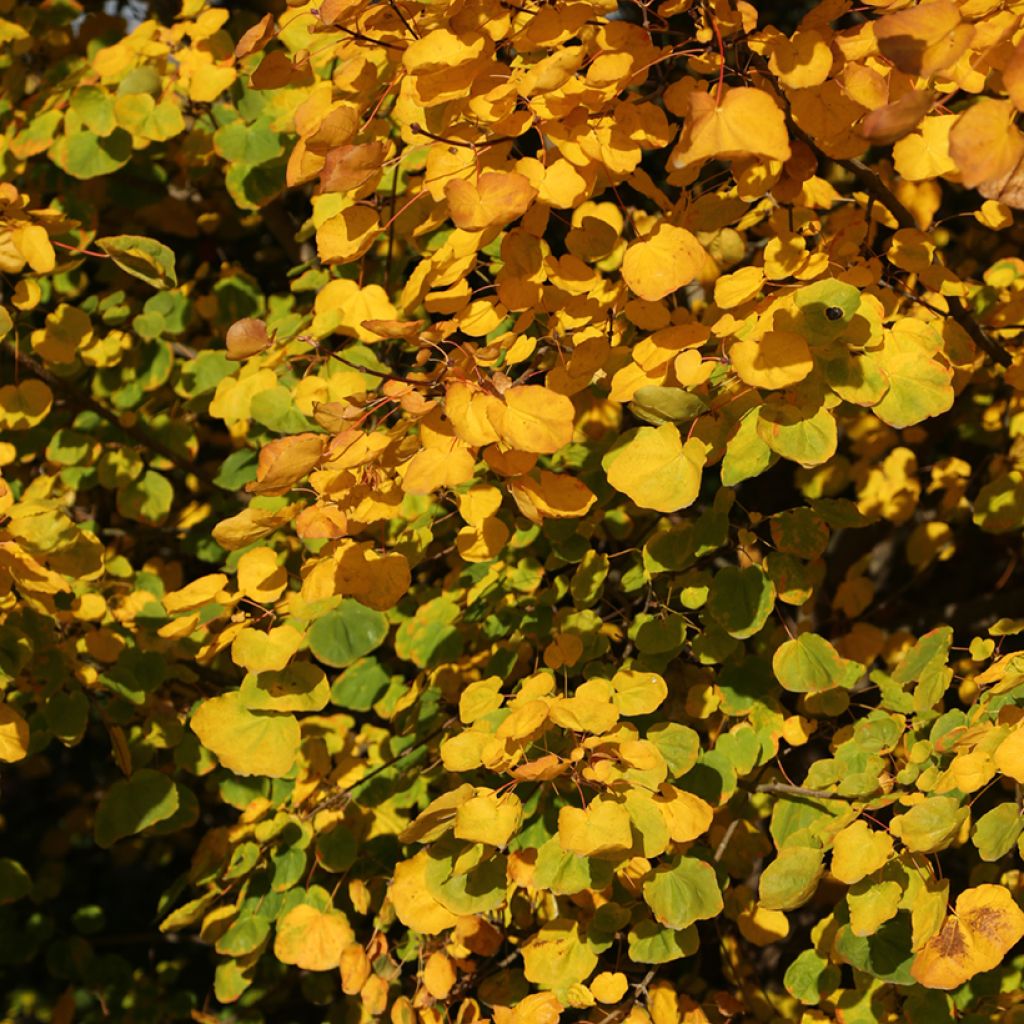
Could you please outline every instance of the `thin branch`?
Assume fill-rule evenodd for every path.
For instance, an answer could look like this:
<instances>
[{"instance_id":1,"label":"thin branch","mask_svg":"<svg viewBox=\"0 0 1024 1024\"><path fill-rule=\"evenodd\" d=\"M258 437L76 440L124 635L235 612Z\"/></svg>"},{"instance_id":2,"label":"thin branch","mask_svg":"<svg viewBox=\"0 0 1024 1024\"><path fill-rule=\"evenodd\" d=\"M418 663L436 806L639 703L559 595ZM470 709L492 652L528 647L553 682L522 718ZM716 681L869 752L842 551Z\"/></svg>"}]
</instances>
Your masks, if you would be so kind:
<instances>
[{"instance_id":1,"label":"thin branch","mask_svg":"<svg viewBox=\"0 0 1024 1024\"><path fill-rule=\"evenodd\" d=\"M310 819L323 810L332 810L344 805L351 797L355 790L366 784L378 775L392 767L415 752L424 747L445 730L455 719L449 718L417 742L392 758L380 765L362 778L345 789L335 792L321 800L308 811L303 814L304 819Z\"/></svg>"},{"instance_id":2,"label":"thin branch","mask_svg":"<svg viewBox=\"0 0 1024 1024\"><path fill-rule=\"evenodd\" d=\"M417 40L421 38L415 29L405 17L395 0L388 0L388 4L396 14L409 33Z\"/></svg>"},{"instance_id":3,"label":"thin branch","mask_svg":"<svg viewBox=\"0 0 1024 1024\"><path fill-rule=\"evenodd\" d=\"M717 863L721 860L740 822L741 818L735 818L728 827L722 839L718 845L713 856L713 860Z\"/></svg>"},{"instance_id":4,"label":"thin branch","mask_svg":"<svg viewBox=\"0 0 1024 1024\"><path fill-rule=\"evenodd\" d=\"M786 783L770 782L756 786L754 792L787 795L810 799L833 800L843 800L849 802L857 802L862 798L849 796L825 790L809 788Z\"/></svg>"}]
</instances>

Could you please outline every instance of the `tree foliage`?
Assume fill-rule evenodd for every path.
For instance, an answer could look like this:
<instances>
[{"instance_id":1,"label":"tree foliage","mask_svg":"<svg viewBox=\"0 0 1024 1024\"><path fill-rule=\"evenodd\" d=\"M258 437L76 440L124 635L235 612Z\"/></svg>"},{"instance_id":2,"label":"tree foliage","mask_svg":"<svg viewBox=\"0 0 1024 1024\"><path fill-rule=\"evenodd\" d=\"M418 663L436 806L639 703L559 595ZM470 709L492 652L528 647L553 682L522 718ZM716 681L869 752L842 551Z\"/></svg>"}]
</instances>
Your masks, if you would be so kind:
<instances>
[{"instance_id":1,"label":"tree foliage","mask_svg":"<svg viewBox=\"0 0 1024 1024\"><path fill-rule=\"evenodd\" d=\"M1024 13L999 0L825 0L801 13L740 1L287 0L257 14L192 0L133 25L70 0L0 0L0 299L0 761L4 761L0 917L1 1008L15 1021L321 1020L480 1024L1009 1020L1022 1012L1024 673L1019 565L1024 509L1024 267L1014 210L1024 207Z\"/></svg>"}]
</instances>

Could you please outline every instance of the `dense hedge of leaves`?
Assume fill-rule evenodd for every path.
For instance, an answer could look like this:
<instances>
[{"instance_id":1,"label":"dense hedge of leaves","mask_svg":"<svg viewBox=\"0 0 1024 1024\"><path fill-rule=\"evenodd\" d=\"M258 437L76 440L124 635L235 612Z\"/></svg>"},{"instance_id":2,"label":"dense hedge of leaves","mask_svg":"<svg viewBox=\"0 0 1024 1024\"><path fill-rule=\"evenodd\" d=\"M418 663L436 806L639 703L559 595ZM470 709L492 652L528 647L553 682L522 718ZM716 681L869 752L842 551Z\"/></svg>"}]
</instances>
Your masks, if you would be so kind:
<instances>
[{"instance_id":1,"label":"dense hedge of leaves","mask_svg":"<svg viewBox=\"0 0 1024 1024\"><path fill-rule=\"evenodd\" d=\"M1024 263L1014 210L1024 206L1024 10L1007 0L826 0L808 7L701 0L318 0L220 7L193 0L139 22L69 0L0 0L0 762L0 1009L13 1021L308 1021L483 1024L1017 1020L1021 1016L1024 816L1024 591L1017 576L1024 519Z\"/></svg>"}]
</instances>

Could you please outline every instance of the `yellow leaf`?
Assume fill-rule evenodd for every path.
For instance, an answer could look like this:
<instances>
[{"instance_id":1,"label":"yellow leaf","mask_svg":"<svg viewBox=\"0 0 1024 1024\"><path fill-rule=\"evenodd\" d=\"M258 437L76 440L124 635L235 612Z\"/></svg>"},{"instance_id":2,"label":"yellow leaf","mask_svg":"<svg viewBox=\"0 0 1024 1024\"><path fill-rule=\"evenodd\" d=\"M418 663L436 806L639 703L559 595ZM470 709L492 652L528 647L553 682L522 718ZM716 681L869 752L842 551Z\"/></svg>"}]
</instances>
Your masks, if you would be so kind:
<instances>
[{"instance_id":1,"label":"yellow leaf","mask_svg":"<svg viewBox=\"0 0 1024 1024\"><path fill-rule=\"evenodd\" d=\"M287 587L288 575L286 568L278 565L276 553L270 547L261 547L246 552L239 558L237 566L237 582L239 593L263 604L273 603Z\"/></svg>"},{"instance_id":2,"label":"yellow leaf","mask_svg":"<svg viewBox=\"0 0 1024 1024\"><path fill-rule=\"evenodd\" d=\"M587 485L571 475L540 470L536 476L523 476L509 482L509 490L522 514L531 521L539 525L547 518L577 518L587 514L597 498Z\"/></svg>"},{"instance_id":3,"label":"yellow leaf","mask_svg":"<svg viewBox=\"0 0 1024 1024\"><path fill-rule=\"evenodd\" d=\"M368 250L381 229L377 212L369 206L353 205L327 220L318 227L316 233L317 254L324 264L348 263L357 260Z\"/></svg>"},{"instance_id":4,"label":"yellow leaf","mask_svg":"<svg viewBox=\"0 0 1024 1024\"><path fill-rule=\"evenodd\" d=\"M197 609L210 602L216 600L223 590L228 578L224 573L207 574L195 580L183 588L165 594L163 598L163 606L170 614Z\"/></svg>"},{"instance_id":5,"label":"yellow leaf","mask_svg":"<svg viewBox=\"0 0 1024 1024\"><path fill-rule=\"evenodd\" d=\"M629 717L649 714L656 710L667 697L668 691L664 678L656 673L626 669L617 672L610 681L613 692L612 699L622 715Z\"/></svg>"},{"instance_id":6,"label":"yellow leaf","mask_svg":"<svg viewBox=\"0 0 1024 1024\"><path fill-rule=\"evenodd\" d=\"M581 856L598 856L623 853L633 847L629 813L625 805L607 798L596 797L585 810L568 806L560 808L558 819L558 838L563 849Z\"/></svg>"},{"instance_id":7,"label":"yellow leaf","mask_svg":"<svg viewBox=\"0 0 1024 1024\"><path fill-rule=\"evenodd\" d=\"M212 529L213 537L221 546L230 551L237 550L270 533L289 522L300 511L300 504L293 504L277 511L247 507L234 516L219 523Z\"/></svg>"},{"instance_id":8,"label":"yellow leaf","mask_svg":"<svg viewBox=\"0 0 1024 1024\"><path fill-rule=\"evenodd\" d=\"M193 715L190 724L204 746L214 753L222 765L236 774L244 776L259 775L280 779L290 772L299 750L300 732L297 720L292 714L274 714L249 711L244 705L237 690L205 700Z\"/></svg>"},{"instance_id":9,"label":"yellow leaf","mask_svg":"<svg viewBox=\"0 0 1024 1024\"><path fill-rule=\"evenodd\" d=\"M986 751L977 749L958 754L950 765L949 771L956 788L965 793L974 793L989 783L995 774L997 767L991 755Z\"/></svg>"},{"instance_id":10,"label":"yellow leaf","mask_svg":"<svg viewBox=\"0 0 1024 1024\"><path fill-rule=\"evenodd\" d=\"M30 735L28 723L21 714L8 704L0 704L0 761L11 763L22 760L27 754Z\"/></svg>"},{"instance_id":11,"label":"yellow leaf","mask_svg":"<svg viewBox=\"0 0 1024 1024\"><path fill-rule=\"evenodd\" d=\"M397 310L382 287L376 284L369 284L361 287L357 281L346 278L338 278L330 281L319 291L314 303L314 319L310 332L319 337L334 332L353 337L370 344L381 341L380 336L364 324L368 322L394 320L397 315Z\"/></svg>"},{"instance_id":12,"label":"yellow leaf","mask_svg":"<svg viewBox=\"0 0 1024 1024\"><path fill-rule=\"evenodd\" d=\"M251 672L278 671L285 668L302 643L303 635L291 625L286 624L273 628L266 632L248 627L241 630L232 642L231 653L233 662Z\"/></svg>"},{"instance_id":13,"label":"yellow leaf","mask_svg":"<svg viewBox=\"0 0 1024 1024\"><path fill-rule=\"evenodd\" d=\"M529 737L542 727L548 720L548 702L539 699L527 701L517 706L501 724L497 731L498 738L521 739Z\"/></svg>"},{"instance_id":14,"label":"yellow leaf","mask_svg":"<svg viewBox=\"0 0 1024 1024\"><path fill-rule=\"evenodd\" d=\"M788 160L791 152L784 114L778 105L767 92L746 86L729 89L719 105L712 94L695 91L690 96L690 116L687 120L683 136L671 162L674 167L680 168L714 157L720 158L747 155L756 155L782 161Z\"/></svg>"},{"instance_id":15,"label":"yellow leaf","mask_svg":"<svg viewBox=\"0 0 1024 1024\"><path fill-rule=\"evenodd\" d=\"M621 972L609 972L605 971L598 974L590 983L589 988L597 1001L606 1004L616 1003L622 999L628 989L628 981L626 975Z\"/></svg>"},{"instance_id":16,"label":"yellow leaf","mask_svg":"<svg viewBox=\"0 0 1024 1024\"><path fill-rule=\"evenodd\" d=\"M704 444L695 437L683 442L675 424L666 423L658 427L641 427L627 443L607 455L603 462L609 484L630 497L638 506L663 512L673 512L692 505L699 493L702 471L706 457Z\"/></svg>"},{"instance_id":17,"label":"yellow leaf","mask_svg":"<svg viewBox=\"0 0 1024 1024\"><path fill-rule=\"evenodd\" d=\"M522 820L522 803L514 793L508 792L500 795L488 790L478 790L477 794L460 805L456 813L454 831L456 837L470 842L485 843L504 848L510 839L518 830Z\"/></svg>"},{"instance_id":18,"label":"yellow leaf","mask_svg":"<svg viewBox=\"0 0 1024 1024\"><path fill-rule=\"evenodd\" d=\"M939 934L930 939L915 957L911 969L912 977L926 988L949 990L956 988L977 974L994 968L1000 964L1006 954L1024 935L1024 915L1006 888L1000 885L986 884L964 891L957 900L955 914L949 917Z\"/></svg>"},{"instance_id":19,"label":"yellow leaf","mask_svg":"<svg viewBox=\"0 0 1024 1024\"><path fill-rule=\"evenodd\" d=\"M467 526L460 530L456 538L456 547L461 557L468 562L488 562L496 558L503 549L510 535L510 529L500 520L491 516L475 526Z\"/></svg>"},{"instance_id":20,"label":"yellow leaf","mask_svg":"<svg viewBox=\"0 0 1024 1024\"><path fill-rule=\"evenodd\" d=\"M428 958L423 968L422 977L424 986L431 996L437 999L442 1000L446 998L454 985L456 980L455 969L451 959L441 951L435 951Z\"/></svg>"},{"instance_id":21,"label":"yellow leaf","mask_svg":"<svg viewBox=\"0 0 1024 1024\"><path fill-rule=\"evenodd\" d=\"M968 47L974 35L974 27L962 21L958 5L950 0L935 0L884 16L872 26L882 54L891 61L902 71L924 77L930 77L956 62Z\"/></svg>"},{"instance_id":22,"label":"yellow leaf","mask_svg":"<svg viewBox=\"0 0 1024 1024\"><path fill-rule=\"evenodd\" d=\"M655 800L665 819L671 838L677 842L691 842L706 832L712 823L713 811L710 805L700 797L662 782Z\"/></svg>"},{"instance_id":23,"label":"yellow leaf","mask_svg":"<svg viewBox=\"0 0 1024 1024\"><path fill-rule=\"evenodd\" d=\"M307 904L300 904L289 911L278 921L273 953L283 963L295 965L304 970L323 971L340 967L342 951L354 941L354 934L344 913L336 910L322 911Z\"/></svg>"},{"instance_id":24,"label":"yellow leaf","mask_svg":"<svg viewBox=\"0 0 1024 1024\"><path fill-rule=\"evenodd\" d=\"M572 441L574 410L571 399L538 385L524 385L511 387L503 396L503 404L490 406L488 412L493 426L501 442L511 448L543 454L552 454Z\"/></svg>"},{"instance_id":25,"label":"yellow leaf","mask_svg":"<svg viewBox=\"0 0 1024 1024\"><path fill-rule=\"evenodd\" d=\"M996 749L993 756L996 768L1002 773L1020 783L1024 783L1024 727L1017 727L1002 741Z\"/></svg>"},{"instance_id":26,"label":"yellow leaf","mask_svg":"<svg viewBox=\"0 0 1024 1024\"><path fill-rule=\"evenodd\" d=\"M415 73L450 70L474 61L485 52L486 40L484 36L466 32L465 36L446 29L436 29L406 47L402 55L402 63L408 71Z\"/></svg>"},{"instance_id":27,"label":"yellow leaf","mask_svg":"<svg viewBox=\"0 0 1024 1024\"><path fill-rule=\"evenodd\" d=\"M771 47L769 58L769 65L773 74L787 87L792 89L811 88L819 85L826 80L832 67L833 59L830 45L816 30L796 31L791 39L783 36Z\"/></svg>"},{"instance_id":28,"label":"yellow leaf","mask_svg":"<svg viewBox=\"0 0 1024 1024\"><path fill-rule=\"evenodd\" d=\"M621 271L623 279L635 294L649 301L657 301L693 281L706 255L695 236L685 229L662 221L649 236L630 245L624 255Z\"/></svg>"},{"instance_id":29,"label":"yellow leaf","mask_svg":"<svg viewBox=\"0 0 1024 1024\"><path fill-rule=\"evenodd\" d=\"M714 302L723 309L730 309L740 305L757 295L764 281L763 268L748 266L732 273L719 277L715 283Z\"/></svg>"},{"instance_id":30,"label":"yellow leaf","mask_svg":"<svg viewBox=\"0 0 1024 1024\"><path fill-rule=\"evenodd\" d=\"M463 691L459 699L459 712L460 720L465 724L470 724L484 717L501 706L502 702L501 692L502 680L499 676L492 676L485 679L470 683Z\"/></svg>"},{"instance_id":31,"label":"yellow leaf","mask_svg":"<svg viewBox=\"0 0 1024 1024\"><path fill-rule=\"evenodd\" d=\"M804 379L813 369L813 362L808 345L802 336L794 332L782 330L769 331L760 337L737 341L728 350L730 362L743 382L752 386L768 389L778 389L788 387Z\"/></svg>"},{"instance_id":32,"label":"yellow leaf","mask_svg":"<svg viewBox=\"0 0 1024 1024\"><path fill-rule=\"evenodd\" d=\"M502 501L502 493L497 487L486 485L477 485L457 497L457 502L460 515L469 525L480 525L498 511Z\"/></svg>"},{"instance_id":33,"label":"yellow leaf","mask_svg":"<svg viewBox=\"0 0 1024 1024\"><path fill-rule=\"evenodd\" d=\"M556 1024L560 1019L563 1007L556 995L551 992L539 992L527 996L516 1004L507 1020L507 1024Z\"/></svg>"},{"instance_id":34,"label":"yellow leaf","mask_svg":"<svg viewBox=\"0 0 1024 1024\"><path fill-rule=\"evenodd\" d=\"M405 465L402 477L403 490L410 494L419 495L429 494L443 487L454 488L472 478L476 461L474 455L461 443L453 439L448 450L437 447L425 448L416 453Z\"/></svg>"},{"instance_id":35,"label":"yellow leaf","mask_svg":"<svg viewBox=\"0 0 1024 1024\"><path fill-rule=\"evenodd\" d=\"M893 839L886 833L871 829L864 820L857 820L838 833L834 840L831 871L834 877L847 884L853 884L882 867L893 853Z\"/></svg>"},{"instance_id":36,"label":"yellow leaf","mask_svg":"<svg viewBox=\"0 0 1024 1024\"><path fill-rule=\"evenodd\" d=\"M56 262L54 250L45 228L37 224L27 224L13 231L13 242L34 272L39 273L50 273L54 268Z\"/></svg>"},{"instance_id":37,"label":"yellow leaf","mask_svg":"<svg viewBox=\"0 0 1024 1024\"><path fill-rule=\"evenodd\" d=\"M422 850L412 858L399 863L395 868L389 894L396 916L407 927L426 935L435 935L457 924L458 918L433 898L426 887L427 850Z\"/></svg>"},{"instance_id":38,"label":"yellow leaf","mask_svg":"<svg viewBox=\"0 0 1024 1024\"><path fill-rule=\"evenodd\" d=\"M957 121L957 115L938 115L925 118L918 129L898 141L893 148L893 156L895 167L900 176L914 182L927 180L955 171L957 166L950 155L950 138L952 127Z\"/></svg>"},{"instance_id":39,"label":"yellow leaf","mask_svg":"<svg viewBox=\"0 0 1024 1024\"><path fill-rule=\"evenodd\" d=\"M342 991L347 995L358 995L371 973L371 964L364 948L359 943L353 942L343 949L340 958L340 968Z\"/></svg>"},{"instance_id":40,"label":"yellow leaf","mask_svg":"<svg viewBox=\"0 0 1024 1024\"><path fill-rule=\"evenodd\" d=\"M600 734L610 731L619 718L618 709L610 701L577 695L570 698L557 698L553 700L549 712L551 721L560 726L578 732L589 732L595 734Z\"/></svg>"},{"instance_id":41,"label":"yellow leaf","mask_svg":"<svg viewBox=\"0 0 1024 1024\"><path fill-rule=\"evenodd\" d=\"M482 391L463 381L456 381L449 385L446 393L445 410L458 438L467 444L476 447L482 447L498 440L498 435L492 423L492 414L497 416L500 399L495 396Z\"/></svg>"},{"instance_id":42,"label":"yellow leaf","mask_svg":"<svg viewBox=\"0 0 1024 1024\"><path fill-rule=\"evenodd\" d=\"M31 378L16 384L0 385L0 425L12 430L26 430L40 423L49 412L53 402L53 395L49 387L41 381Z\"/></svg>"}]
</instances>

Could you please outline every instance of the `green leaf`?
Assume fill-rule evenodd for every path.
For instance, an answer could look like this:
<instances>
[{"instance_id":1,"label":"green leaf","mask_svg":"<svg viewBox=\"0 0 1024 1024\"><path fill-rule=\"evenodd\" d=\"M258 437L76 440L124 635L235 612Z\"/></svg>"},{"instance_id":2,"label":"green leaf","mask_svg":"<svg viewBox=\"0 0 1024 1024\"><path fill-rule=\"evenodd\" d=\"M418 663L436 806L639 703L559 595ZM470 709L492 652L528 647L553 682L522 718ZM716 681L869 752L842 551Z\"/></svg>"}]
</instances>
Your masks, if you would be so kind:
<instances>
[{"instance_id":1,"label":"green leaf","mask_svg":"<svg viewBox=\"0 0 1024 1024\"><path fill-rule=\"evenodd\" d=\"M987 532L999 534L1021 529L1024 525L1024 475L1015 469L997 476L982 487L974 501L973 523Z\"/></svg>"},{"instance_id":2,"label":"green leaf","mask_svg":"<svg viewBox=\"0 0 1024 1024\"><path fill-rule=\"evenodd\" d=\"M250 672L244 677L240 692L241 699L244 705L251 710L286 711L320 711L328 704L330 691L325 674L319 667L307 662L293 662L282 670L257 673Z\"/></svg>"},{"instance_id":3,"label":"green leaf","mask_svg":"<svg viewBox=\"0 0 1024 1024\"><path fill-rule=\"evenodd\" d=\"M222 955L240 957L257 949L268 938L271 921L263 917L250 914L238 917L222 936L215 943L215 950Z\"/></svg>"},{"instance_id":4,"label":"green leaf","mask_svg":"<svg viewBox=\"0 0 1024 1024\"><path fill-rule=\"evenodd\" d=\"M851 688L863 674L863 667L856 662L842 658L828 641L814 633L804 633L795 638L784 642L776 651L771 663L776 677L783 688L795 693L810 693L823 691L837 686Z\"/></svg>"},{"instance_id":5,"label":"green leaf","mask_svg":"<svg viewBox=\"0 0 1024 1024\"><path fill-rule=\"evenodd\" d=\"M806 1005L818 1005L823 997L829 996L839 985L841 978L839 968L821 956L813 949L808 949L801 952L786 970L783 980L784 987L790 995Z\"/></svg>"},{"instance_id":6,"label":"green leaf","mask_svg":"<svg viewBox=\"0 0 1024 1024\"><path fill-rule=\"evenodd\" d=\"M95 245L109 256L115 264L127 273L159 289L177 286L174 252L165 245L149 237L130 235L117 235L97 239Z\"/></svg>"},{"instance_id":7,"label":"green leaf","mask_svg":"<svg viewBox=\"0 0 1024 1024\"><path fill-rule=\"evenodd\" d=\"M721 464L721 481L724 486L734 486L745 480L760 475L779 457L763 440L758 430L758 409L754 408L743 415L738 428L726 444L726 452Z\"/></svg>"},{"instance_id":8,"label":"green leaf","mask_svg":"<svg viewBox=\"0 0 1024 1024\"><path fill-rule=\"evenodd\" d=\"M69 175L80 180L87 180L112 174L127 164L132 154L131 134L120 128L116 128L106 137L100 137L89 131L76 132L59 137L49 151L50 158Z\"/></svg>"},{"instance_id":9,"label":"green leaf","mask_svg":"<svg viewBox=\"0 0 1024 1024\"><path fill-rule=\"evenodd\" d=\"M972 841L977 848L983 861L992 862L999 860L1013 849L1024 828L1024 821L1016 804L1011 802L1004 802L991 809L979 818L974 825L972 833Z\"/></svg>"},{"instance_id":10,"label":"green leaf","mask_svg":"<svg viewBox=\"0 0 1024 1024\"><path fill-rule=\"evenodd\" d=\"M549 891L557 895L573 895L587 889L601 891L611 880L613 866L610 862L577 855L563 849L556 836L543 844L538 851L534 872L534 884L536 888Z\"/></svg>"},{"instance_id":11,"label":"green leaf","mask_svg":"<svg viewBox=\"0 0 1024 1024\"><path fill-rule=\"evenodd\" d=\"M388 633L388 622L383 614L367 607L354 600L345 598L337 608L317 619L309 630L308 639L310 650L316 658L325 664L334 667L344 667L369 653L381 645Z\"/></svg>"},{"instance_id":12,"label":"green leaf","mask_svg":"<svg viewBox=\"0 0 1024 1024\"><path fill-rule=\"evenodd\" d=\"M507 886L507 856L497 853L486 857L481 843L466 849L466 844L449 836L430 845L424 878L427 891L433 898L452 913L458 915L484 914L494 910L505 901Z\"/></svg>"},{"instance_id":13,"label":"green leaf","mask_svg":"<svg viewBox=\"0 0 1024 1024\"><path fill-rule=\"evenodd\" d=\"M0 906L11 903L23 898L31 893L33 886L31 877L20 863L10 858L0 858Z\"/></svg>"},{"instance_id":14,"label":"green leaf","mask_svg":"<svg viewBox=\"0 0 1024 1024\"><path fill-rule=\"evenodd\" d=\"M331 688L331 702L337 706L360 712L370 711L387 690L391 680L376 658L361 658L348 667L335 681Z\"/></svg>"},{"instance_id":15,"label":"green leaf","mask_svg":"<svg viewBox=\"0 0 1024 1024\"><path fill-rule=\"evenodd\" d=\"M802 326L808 334L811 341L836 338L847 330L861 303L860 292L852 285L829 277L799 288L793 294L793 298L802 315ZM840 315L836 316L833 310L838 310Z\"/></svg>"},{"instance_id":16,"label":"green leaf","mask_svg":"<svg viewBox=\"0 0 1024 1024\"><path fill-rule=\"evenodd\" d=\"M683 856L673 865L661 865L643 885L644 898L661 925L677 930L685 929L697 921L715 917L723 910L723 902L715 871L712 866L696 858Z\"/></svg>"},{"instance_id":17,"label":"green leaf","mask_svg":"<svg viewBox=\"0 0 1024 1024\"><path fill-rule=\"evenodd\" d=\"M962 808L956 798L944 796L935 796L926 798L913 806L904 814L894 815L890 825L891 834L901 839L907 850L918 853L933 853L948 846L956 836L968 812L966 808Z\"/></svg>"},{"instance_id":18,"label":"green leaf","mask_svg":"<svg viewBox=\"0 0 1024 1024\"><path fill-rule=\"evenodd\" d=\"M213 136L213 145L219 156L232 164L256 165L270 161L284 153L281 136L271 129L272 118L263 118L252 124L245 124L240 121L234 121L218 129Z\"/></svg>"},{"instance_id":19,"label":"green leaf","mask_svg":"<svg viewBox=\"0 0 1024 1024\"><path fill-rule=\"evenodd\" d=\"M913 956L911 951L912 935L911 912L902 910L870 937L856 936L846 921L846 909L842 905L836 909L836 919L840 924L834 943L834 951L843 961L877 979L899 985L912 985L914 980L910 972Z\"/></svg>"},{"instance_id":20,"label":"green leaf","mask_svg":"<svg viewBox=\"0 0 1024 1024\"><path fill-rule=\"evenodd\" d=\"M629 932L627 936L630 960L643 964L661 964L696 954L699 947L699 936L695 925L679 930L664 927L652 920L641 920Z\"/></svg>"},{"instance_id":21,"label":"green leaf","mask_svg":"<svg viewBox=\"0 0 1024 1024\"><path fill-rule=\"evenodd\" d=\"M672 777L677 778L689 771L696 763L700 749L700 740L698 734L690 727L674 722L661 722L651 726L645 737L656 746L667 764Z\"/></svg>"},{"instance_id":22,"label":"green leaf","mask_svg":"<svg viewBox=\"0 0 1024 1024\"><path fill-rule=\"evenodd\" d=\"M118 489L116 499L118 513L126 518L152 526L159 526L164 522L170 512L174 498L174 489L169 480L161 474L152 470L147 470L140 478Z\"/></svg>"},{"instance_id":23,"label":"green leaf","mask_svg":"<svg viewBox=\"0 0 1024 1024\"><path fill-rule=\"evenodd\" d=\"M163 773L142 768L128 779L118 780L105 794L97 809L95 821L95 837L98 845L106 849L122 838L132 835L172 816L179 807L179 795L173 779Z\"/></svg>"},{"instance_id":24,"label":"green leaf","mask_svg":"<svg viewBox=\"0 0 1024 1024\"><path fill-rule=\"evenodd\" d=\"M774 607L775 594L773 584L759 566L753 565L742 568L729 565L719 571L714 578L706 610L731 636L740 639L752 636L762 628Z\"/></svg>"},{"instance_id":25,"label":"green leaf","mask_svg":"<svg viewBox=\"0 0 1024 1024\"><path fill-rule=\"evenodd\" d=\"M544 989L564 992L574 985L582 982L592 973L598 962L598 957L592 946L581 936L579 922L557 919L540 928L522 947L524 973L528 981Z\"/></svg>"},{"instance_id":26,"label":"green leaf","mask_svg":"<svg viewBox=\"0 0 1024 1024\"><path fill-rule=\"evenodd\" d=\"M835 417L827 407L810 404L806 406L796 402L773 398L760 407L757 423L757 431L762 440L777 454L802 466L811 467L827 462L836 452L838 437Z\"/></svg>"},{"instance_id":27,"label":"green leaf","mask_svg":"<svg viewBox=\"0 0 1024 1024\"><path fill-rule=\"evenodd\" d=\"M358 846L356 835L350 827L344 823L339 823L328 831L318 834L316 842L316 855L317 863L326 870L335 873L345 872L355 863Z\"/></svg>"},{"instance_id":28,"label":"green leaf","mask_svg":"<svg viewBox=\"0 0 1024 1024\"><path fill-rule=\"evenodd\" d=\"M947 626L943 626L924 634L902 657L900 663L892 675L893 681L900 685L905 685L916 680L920 680L929 670L945 664L953 637L953 630Z\"/></svg>"},{"instance_id":29,"label":"green leaf","mask_svg":"<svg viewBox=\"0 0 1024 1024\"><path fill-rule=\"evenodd\" d=\"M645 386L637 389L630 404L630 409L638 418L656 426L669 422L680 423L692 420L707 409L708 403L700 396L677 387Z\"/></svg>"},{"instance_id":30,"label":"green leaf","mask_svg":"<svg viewBox=\"0 0 1024 1024\"><path fill-rule=\"evenodd\" d=\"M889 384L889 390L872 410L877 417L890 426L902 429L949 410L953 403L952 370L929 357L926 351L902 334L887 333L885 346L879 356L880 369Z\"/></svg>"},{"instance_id":31,"label":"green leaf","mask_svg":"<svg viewBox=\"0 0 1024 1024\"><path fill-rule=\"evenodd\" d=\"M780 850L777 858L766 867L759 881L759 901L761 906L769 910L793 910L803 905L814 895L823 871L823 850L799 846L787 846Z\"/></svg>"}]
</instances>

